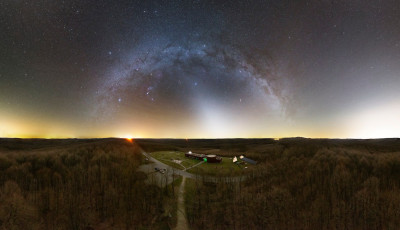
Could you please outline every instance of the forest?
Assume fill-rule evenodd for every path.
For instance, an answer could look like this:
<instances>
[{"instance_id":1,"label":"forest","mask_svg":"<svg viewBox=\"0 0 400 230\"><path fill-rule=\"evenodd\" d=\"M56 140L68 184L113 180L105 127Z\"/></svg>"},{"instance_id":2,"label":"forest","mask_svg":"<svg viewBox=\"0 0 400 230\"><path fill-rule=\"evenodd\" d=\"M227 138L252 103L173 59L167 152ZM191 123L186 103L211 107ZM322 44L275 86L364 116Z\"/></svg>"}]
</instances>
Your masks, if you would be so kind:
<instances>
[{"instance_id":1,"label":"forest","mask_svg":"<svg viewBox=\"0 0 400 230\"><path fill-rule=\"evenodd\" d=\"M169 225L170 220L163 217L163 204L174 195L169 190L165 190L153 185L148 185L143 182L147 175L136 170L142 161L142 157L136 145L124 140L113 139L95 140L42 140L0 139L0 229L77 229L162 229Z\"/></svg>"},{"instance_id":2,"label":"forest","mask_svg":"<svg viewBox=\"0 0 400 230\"><path fill-rule=\"evenodd\" d=\"M330 229L400 229L400 139L384 140L322 140L300 139L285 139L264 148L265 151L250 155L261 162L249 175L244 175L246 180L234 183L221 179L217 184L198 180L187 183L186 194L186 206L189 224L194 229Z\"/></svg>"},{"instance_id":3,"label":"forest","mask_svg":"<svg viewBox=\"0 0 400 230\"><path fill-rule=\"evenodd\" d=\"M176 201L176 182L164 188L145 183L147 175L137 170L140 165L146 163L140 149L149 152L163 150L195 151L201 153L212 153L227 157L243 154L257 161L257 165L241 175L242 180L227 180L226 174L211 182L203 175L186 180L184 197L187 221L191 229L358 229L399 229L400 223L400 139L356 140L341 140L290 138L277 140L269 139L193 140L174 140L140 139L130 142L124 139L52 140L0 139L0 229L173 229L176 223L174 205Z\"/></svg>"}]
</instances>

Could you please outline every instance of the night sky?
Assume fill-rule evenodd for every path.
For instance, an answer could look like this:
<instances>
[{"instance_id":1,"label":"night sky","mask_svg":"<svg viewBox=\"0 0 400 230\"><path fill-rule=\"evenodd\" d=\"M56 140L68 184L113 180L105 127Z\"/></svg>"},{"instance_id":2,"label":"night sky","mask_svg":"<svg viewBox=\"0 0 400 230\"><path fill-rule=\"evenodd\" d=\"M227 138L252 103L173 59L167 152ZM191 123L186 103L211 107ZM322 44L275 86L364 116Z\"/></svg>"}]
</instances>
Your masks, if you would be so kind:
<instances>
[{"instance_id":1,"label":"night sky","mask_svg":"<svg viewBox=\"0 0 400 230\"><path fill-rule=\"evenodd\" d=\"M0 137L39 137L50 138L73 137L160 137L180 138L287 137L369 138L400 137L400 4L398 0L343 0L203 1L169 0L164 1L46 0L41 1L1 0L0 5Z\"/></svg>"}]
</instances>

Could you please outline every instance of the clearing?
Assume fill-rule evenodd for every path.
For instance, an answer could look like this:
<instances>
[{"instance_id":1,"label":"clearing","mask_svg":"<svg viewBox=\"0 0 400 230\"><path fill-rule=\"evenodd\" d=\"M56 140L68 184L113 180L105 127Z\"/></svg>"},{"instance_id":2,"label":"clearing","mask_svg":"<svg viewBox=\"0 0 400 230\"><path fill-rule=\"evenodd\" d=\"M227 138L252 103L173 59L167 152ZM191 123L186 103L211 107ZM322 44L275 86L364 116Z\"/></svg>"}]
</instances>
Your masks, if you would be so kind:
<instances>
[{"instance_id":1,"label":"clearing","mask_svg":"<svg viewBox=\"0 0 400 230\"><path fill-rule=\"evenodd\" d=\"M186 158L184 152L178 151L158 151L156 152L152 152L151 156L160 161L166 164L175 168L189 172L189 173L207 175L236 175L240 174L249 167L253 166L244 164L240 165L234 164L231 157L222 157L222 163L206 163L206 162L194 159Z\"/></svg>"}]
</instances>

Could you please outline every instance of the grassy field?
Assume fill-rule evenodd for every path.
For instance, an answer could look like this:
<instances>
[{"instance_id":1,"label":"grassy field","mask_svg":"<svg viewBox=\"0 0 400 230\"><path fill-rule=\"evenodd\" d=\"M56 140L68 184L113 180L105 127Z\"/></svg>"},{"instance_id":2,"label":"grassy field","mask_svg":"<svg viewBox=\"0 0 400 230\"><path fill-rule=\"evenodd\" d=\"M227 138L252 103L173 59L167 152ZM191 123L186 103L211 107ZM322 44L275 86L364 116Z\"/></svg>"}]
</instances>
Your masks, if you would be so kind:
<instances>
[{"instance_id":1,"label":"grassy field","mask_svg":"<svg viewBox=\"0 0 400 230\"><path fill-rule=\"evenodd\" d=\"M245 170L246 170L245 167L250 167L247 165L241 165L239 166L233 163L231 158L225 157L223 157L221 163L208 163L202 164L196 167L187 170L188 172L196 174L217 175L234 175L239 174Z\"/></svg>"},{"instance_id":2,"label":"grassy field","mask_svg":"<svg viewBox=\"0 0 400 230\"><path fill-rule=\"evenodd\" d=\"M151 156L164 163L171 166L182 170L186 168L190 167L198 163L199 163L199 161L191 159L185 157L183 152L175 151L157 151L159 152L155 152L151 153ZM179 164L172 161L175 160L180 160L182 164Z\"/></svg>"},{"instance_id":3,"label":"grassy field","mask_svg":"<svg viewBox=\"0 0 400 230\"><path fill-rule=\"evenodd\" d=\"M216 175L227 175L238 174L244 170L247 170L244 168L249 166L247 165L243 165L239 166L232 163L232 159L228 157L223 157L221 163L204 163L192 168L191 167L201 162L202 161L186 158L183 152L177 151L157 151L150 154L158 160L166 164L179 169L188 169L187 171L191 173L199 174ZM180 160L181 162L179 165L172 160Z\"/></svg>"}]
</instances>

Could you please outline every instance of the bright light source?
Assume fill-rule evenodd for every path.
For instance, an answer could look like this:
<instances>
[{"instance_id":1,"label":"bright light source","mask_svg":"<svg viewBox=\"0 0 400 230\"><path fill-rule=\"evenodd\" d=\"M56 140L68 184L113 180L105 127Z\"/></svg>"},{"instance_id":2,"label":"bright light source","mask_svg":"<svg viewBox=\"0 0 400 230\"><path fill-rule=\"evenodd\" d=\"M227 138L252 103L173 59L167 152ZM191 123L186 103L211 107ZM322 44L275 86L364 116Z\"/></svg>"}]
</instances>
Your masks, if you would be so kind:
<instances>
[{"instance_id":1,"label":"bright light source","mask_svg":"<svg viewBox=\"0 0 400 230\"><path fill-rule=\"evenodd\" d=\"M133 137L129 135L128 135L124 137L127 141L132 142L133 142Z\"/></svg>"}]
</instances>

